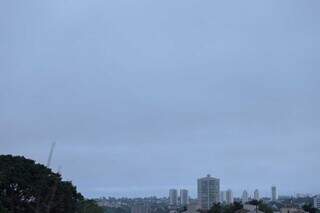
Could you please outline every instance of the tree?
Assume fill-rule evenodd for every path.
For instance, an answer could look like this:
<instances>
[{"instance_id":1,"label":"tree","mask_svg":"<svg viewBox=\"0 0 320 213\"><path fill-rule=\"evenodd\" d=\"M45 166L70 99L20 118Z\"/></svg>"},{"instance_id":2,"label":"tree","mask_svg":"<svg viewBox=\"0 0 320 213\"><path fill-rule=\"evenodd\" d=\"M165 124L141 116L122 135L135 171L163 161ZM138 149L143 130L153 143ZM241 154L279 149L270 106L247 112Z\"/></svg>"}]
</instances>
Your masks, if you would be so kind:
<instances>
[{"instance_id":1,"label":"tree","mask_svg":"<svg viewBox=\"0 0 320 213\"><path fill-rule=\"evenodd\" d=\"M243 208L243 205L239 202L234 202L231 206L233 212L234 212Z\"/></svg>"},{"instance_id":2,"label":"tree","mask_svg":"<svg viewBox=\"0 0 320 213\"><path fill-rule=\"evenodd\" d=\"M252 200L248 202L250 205L254 205L257 206L262 203L261 199L260 201L256 200Z\"/></svg>"},{"instance_id":3,"label":"tree","mask_svg":"<svg viewBox=\"0 0 320 213\"><path fill-rule=\"evenodd\" d=\"M266 204L262 202L260 202L258 206L259 210L265 213L273 213L273 211L271 207L270 207Z\"/></svg>"},{"instance_id":4,"label":"tree","mask_svg":"<svg viewBox=\"0 0 320 213\"><path fill-rule=\"evenodd\" d=\"M2 204L1 202L0 204L0 213L8 213L8 211Z\"/></svg>"},{"instance_id":5,"label":"tree","mask_svg":"<svg viewBox=\"0 0 320 213\"><path fill-rule=\"evenodd\" d=\"M8 210L9 213L23 212L28 213L52 213L50 212L59 213L71 213L78 212L79 208L79 205L84 199L82 195L76 191L76 187L71 184L73 183L66 181L62 181L60 174L52 172L50 169L40 164L35 163L34 161L20 156L0 155L0 198L1 208Z\"/></svg>"},{"instance_id":6,"label":"tree","mask_svg":"<svg viewBox=\"0 0 320 213\"><path fill-rule=\"evenodd\" d=\"M255 207L255 211L258 212L259 206L260 205L262 204L262 200L254 200L256 199L249 201L248 204L256 206Z\"/></svg>"},{"instance_id":7,"label":"tree","mask_svg":"<svg viewBox=\"0 0 320 213\"><path fill-rule=\"evenodd\" d=\"M209 209L208 213L222 213L222 207L220 203L214 203L212 207Z\"/></svg>"},{"instance_id":8,"label":"tree","mask_svg":"<svg viewBox=\"0 0 320 213\"><path fill-rule=\"evenodd\" d=\"M208 212L209 213L233 213L238 210L243 208L243 205L242 204L238 202L234 202L233 204L226 205L222 205L219 203L213 204L213 205Z\"/></svg>"},{"instance_id":9,"label":"tree","mask_svg":"<svg viewBox=\"0 0 320 213\"><path fill-rule=\"evenodd\" d=\"M79 208L78 213L104 213L104 209L103 208L98 206L94 200L83 200L80 204L78 210Z\"/></svg>"},{"instance_id":10,"label":"tree","mask_svg":"<svg viewBox=\"0 0 320 213\"><path fill-rule=\"evenodd\" d=\"M243 207L243 205L242 204L238 202L234 202L234 203L224 206L224 208L223 213L233 213L237 211L238 210L242 209Z\"/></svg>"},{"instance_id":11,"label":"tree","mask_svg":"<svg viewBox=\"0 0 320 213\"><path fill-rule=\"evenodd\" d=\"M305 204L302 206L302 207L304 211L311 213L317 213L317 209L313 207L313 205L309 203Z\"/></svg>"},{"instance_id":12,"label":"tree","mask_svg":"<svg viewBox=\"0 0 320 213\"><path fill-rule=\"evenodd\" d=\"M253 200L247 203L250 203L248 204L254 205L258 208L257 209L266 213L273 213L273 212L272 208L265 203L261 200Z\"/></svg>"}]
</instances>

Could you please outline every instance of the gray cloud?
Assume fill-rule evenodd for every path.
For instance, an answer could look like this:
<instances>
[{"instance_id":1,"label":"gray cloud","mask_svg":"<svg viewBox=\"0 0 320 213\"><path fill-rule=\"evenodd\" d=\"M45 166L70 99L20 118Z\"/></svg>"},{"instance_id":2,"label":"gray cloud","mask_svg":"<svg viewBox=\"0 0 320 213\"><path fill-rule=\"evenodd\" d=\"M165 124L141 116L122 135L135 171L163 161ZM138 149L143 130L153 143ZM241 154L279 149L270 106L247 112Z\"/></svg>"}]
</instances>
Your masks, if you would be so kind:
<instances>
[{"instance_id":1,"label":"gray cloud","mask_svg":"<svg viewBox=\"0 0 320 213\"><path fill-rule=\"evenodd\" d=\"M52 167L56 168L61 164L64 177L73 181L86 196L127 196L166 195L169 187L186 187L195 192L195 179L208 173L221 177L222 188L232 188L238 193L245 188L249 190L260 188L266 195L271 184L277 184L281 195L296 192L320 192L320 186L315 180L319 167L319 130L320 126L319 67L320 33L318 25L319 1L233 1L220 3L209 1L134 1L124 0L115 2L98 0L92 1L74 0L34 1L2 1L0 7L0 154L22 154L45 164L51 141L57 141L57 146Z\"/></svg>"}]
</instances>

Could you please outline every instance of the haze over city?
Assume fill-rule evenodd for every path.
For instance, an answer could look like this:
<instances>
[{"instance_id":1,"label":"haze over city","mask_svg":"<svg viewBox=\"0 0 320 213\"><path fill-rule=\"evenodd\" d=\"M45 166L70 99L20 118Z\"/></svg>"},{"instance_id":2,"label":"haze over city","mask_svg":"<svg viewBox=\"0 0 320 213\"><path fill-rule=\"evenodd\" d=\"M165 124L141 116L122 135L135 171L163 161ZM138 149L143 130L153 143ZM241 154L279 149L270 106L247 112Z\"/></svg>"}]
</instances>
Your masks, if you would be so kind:
<instances>
[{"instance_id":1,"label":"haze over city","mask_svg":"<svg viewBox=\"0 0 320 213\"><path fill-rule=\"evenodd\" d=\"M197 178L210 174L220 178L220 188L224 190L231 188L238 197L245 189L251 193L258 188L262 196L270 196L270 186L276 185L279 195L292 195L296 193L319 193L320 107L320 41L319 14L320 1L276 0L251 1L167 0L156 1L144 0L135 1L125 0L110 1L100 0L11 1L0 1L0 154L22 155L43 164L47 161L52 142L56 142L51 167L56 172L60 166L64 180L71 180L86 197L92 198L106 196L124 197L167 196L169 188L185 188L189 190L191 197L196 197Z\"/></svg>"}]
</instances>

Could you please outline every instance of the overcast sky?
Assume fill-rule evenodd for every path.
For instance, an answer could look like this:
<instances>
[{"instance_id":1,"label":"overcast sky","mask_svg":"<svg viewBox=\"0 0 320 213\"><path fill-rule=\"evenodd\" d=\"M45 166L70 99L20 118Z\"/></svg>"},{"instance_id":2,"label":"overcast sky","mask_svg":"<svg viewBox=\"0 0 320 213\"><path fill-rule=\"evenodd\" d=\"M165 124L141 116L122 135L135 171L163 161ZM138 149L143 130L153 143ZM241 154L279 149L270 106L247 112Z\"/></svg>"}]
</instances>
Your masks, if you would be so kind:
<instances>
[{"instance_id":1,"label":"overcast sky","mask_svg":"<svg viewBox=\"0 0 320 213\"><path fill-rule=\"evenodd\" d=\"M61 172L66 180L72 180L82 194L89 197L110 196L166 196L171 187L190 189L192 197L196 194L196 179L209 173L221 179L221 189L232 188L238 196L246 188L251 194L256 187L265 195L270 195L270 185L277 185L280 195L301 192L320 193L320 16L320 0L264 0L259 1L165 0L0 0L0 154L23 155L45 164L52 141L57 141L52 164L54 170L61 166Z\"/></svg>"}]
</instances>

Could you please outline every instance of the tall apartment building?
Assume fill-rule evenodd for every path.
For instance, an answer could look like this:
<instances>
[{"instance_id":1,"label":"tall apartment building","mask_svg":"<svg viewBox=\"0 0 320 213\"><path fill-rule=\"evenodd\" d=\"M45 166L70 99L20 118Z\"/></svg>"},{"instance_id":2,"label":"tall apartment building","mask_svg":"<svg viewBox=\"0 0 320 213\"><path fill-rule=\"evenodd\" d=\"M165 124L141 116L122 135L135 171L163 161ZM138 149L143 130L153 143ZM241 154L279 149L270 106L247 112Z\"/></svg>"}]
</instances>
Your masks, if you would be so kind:
<instances>
[{"instance_id":1,"label":"tall apartment building","mask_svg":"<svg viewBox=\"0 0 320 213\"><path fill-rule=\"evenodd\" d=\"M318 209L320 209L320 194L314 197L314 207Z\"/></svg>"},{"instance_id":2,"label":"tall apartment building","mask_svg":"<svg viewBox=\"0 0 320 213\"><path fill-rule=\"evenodd\" d=\"M207 177L199 178L198 181L198 199L201 210L202 209L207 210L205 209L210 209L214 203L219 203L220 201L220 180L217 178L212 177L209 175L205 176Z\"/></svg>"},{"instance_id":3,"label":"tall apartment building","mask_svg":"<svg viewBox=\"0 0 320 213\"><path fill-rule=\"evenodd\" d=\"M220 202L222 203L226 203L227 200L226 195L226 191L221 191L220 194Z\"/></svg>"},{"instance_id":4,"label":"tall apartment building","mask_svg":"<svg viewBox=\"0 0 320 213\"><path fill-rule=\"evenodd\" d=\"M226 191L226 203L228 204L232 204L234 202L233 193L231 189L230 189Z\"/></svg>"},{"instance_id":5,"label":"tall apartment building","mask_svg":"<svg viewBox=\"0 0 320 213\"><path fill-rule=\"evenodd\" d=\"M178 202L178 193L176 189L170 189L169 192L169 204L173 206L177 206Z\"/></svg>"},{"instance_id":6,"label":"tall apartment building","mask_svg":"<svg viewBox=\"0 0 320 213\"><path fill-rule=\"evenodd\" d=\"M242 195L242 199L240 200L242 200L242 204L246 204L249 200L249 196L247 191L245 190L244 190Z\"/></svg>"},{"instance_id":7,"label":"tall apartment building","mask_svg":"<svg viewBox=\"0 0 320 213\"><path fill-rule=\"evenodd\" d=\"M180 189L180 205L183 206L187 206L189 202L188 191L189 190L184 189Z\"/></svg>"},{"instance_id":8,"label":"tall apartment building","mask_svg":"<svg viewBox=\"0 0 320 213\"><path fill-rule=\"evenodd\" d=\"M257 188L254 192L254 200L259 200L260 198L259 194L259 190Z\"/></svg>"},{"instance_id":9,"label":"tall apartment building","mask_svg":"<svg viewBox=\"0 0 320 213\"><path fill-rule=\"evenodd\" d=\"M278 196L276 186L272 186L271 189L271 197L272 201L274 201L278 200Z\"/></svg>"}]
</instances>

